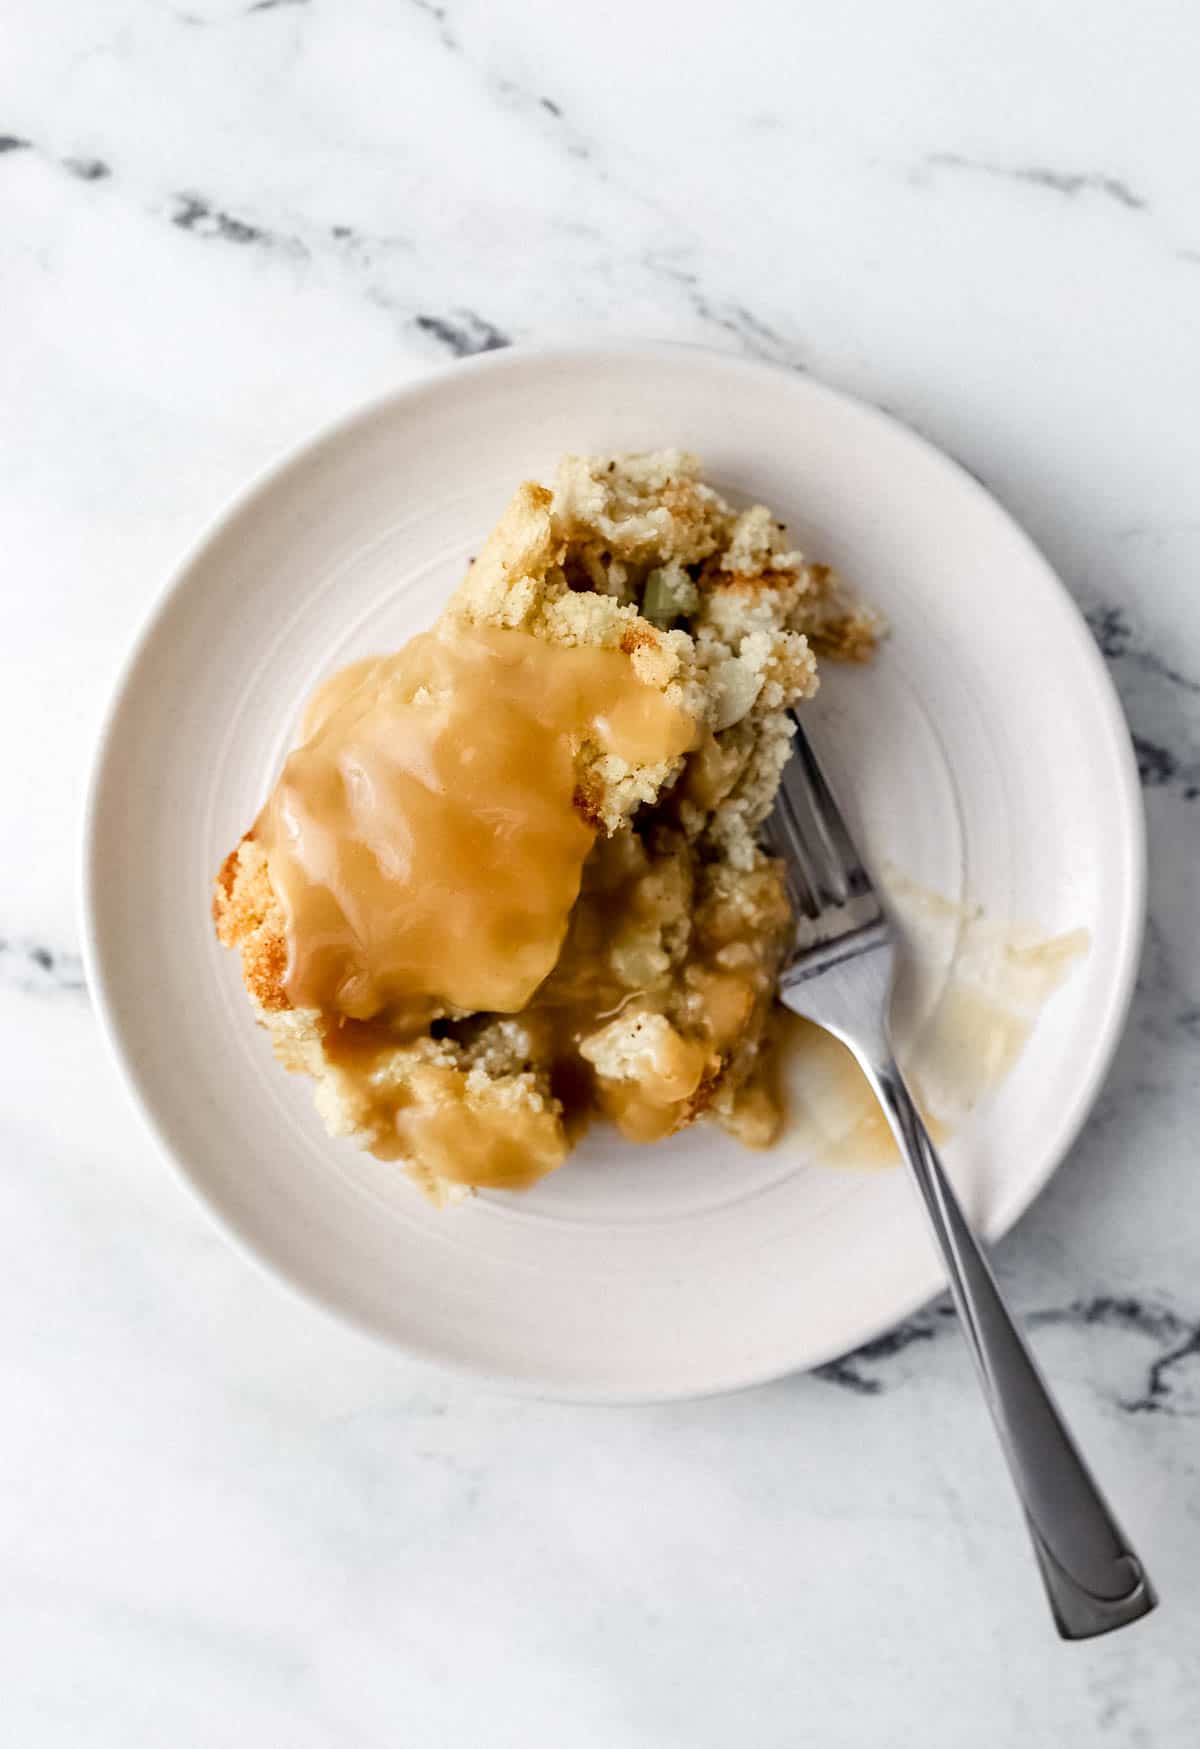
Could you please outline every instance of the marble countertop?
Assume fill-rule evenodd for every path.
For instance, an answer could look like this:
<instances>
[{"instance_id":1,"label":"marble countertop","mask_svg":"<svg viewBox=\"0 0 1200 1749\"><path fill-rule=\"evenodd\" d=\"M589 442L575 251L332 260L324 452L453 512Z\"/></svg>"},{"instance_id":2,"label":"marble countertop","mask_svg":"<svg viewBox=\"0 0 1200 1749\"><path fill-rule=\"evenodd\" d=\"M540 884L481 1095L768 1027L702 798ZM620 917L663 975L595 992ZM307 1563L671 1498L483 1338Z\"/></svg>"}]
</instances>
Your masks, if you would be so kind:
<instances>
[{"instance_id":1,"label":"marble countertop","mask_svg":"<svg viewBox=\"0 0 1200 1749\"><path fill-rule=\"evenodd\" d=\"M1200 1106L1200 514L1196 510L1200 271L1194 10L865 0L839 8L505 4L307 0L51 0L9 32L0 71L4 630L0 651L2 1155L0 1310L8 1401L0 1447L5 1740L25 1746L497 1746L859 1749L869 1745L1191 1745L1200 1715L1200 1221L1195 1143ZM1164 1607L1129 1633L1073 1649L1056 1642L962 1345L939 1307L825 1372L723 1400L632 1411L508 1401L416 1370L279 1293L232 1250L156 1156L106 1060L79 967L74 889L78 814L94 734L119 659L175 557L247 475L332 416L445 358L582 329L699 339L781 362L883 404L963 460L1026 525L1084 606L1126 705L1140 758L1151 840L1151 925L1133 1017L1106 1091L1068 1162L999 1252L999 1266L1083 1442L1156 1577Z\"/></svg>"}]
</instances>

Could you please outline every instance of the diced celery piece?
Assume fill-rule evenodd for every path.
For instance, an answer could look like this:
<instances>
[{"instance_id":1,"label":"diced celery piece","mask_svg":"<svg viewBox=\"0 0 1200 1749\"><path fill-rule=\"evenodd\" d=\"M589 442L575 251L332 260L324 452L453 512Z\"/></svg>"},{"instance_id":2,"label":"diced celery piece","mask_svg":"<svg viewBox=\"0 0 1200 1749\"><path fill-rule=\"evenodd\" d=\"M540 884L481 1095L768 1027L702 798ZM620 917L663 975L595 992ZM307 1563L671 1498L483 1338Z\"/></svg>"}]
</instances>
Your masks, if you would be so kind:
<instances>
[{"instance_id":1,"label":"diced celery piece","mask_svg":"<svg viewBox=\"0 0 1200 1749\"><path fill-rule=\"evenodd\" d=\"M640 611L643 617L662 629L668 629L673 621L694 609L699 598L695 586L678 565L652 569L647 577Z\"/></svg>"}]
</instances>

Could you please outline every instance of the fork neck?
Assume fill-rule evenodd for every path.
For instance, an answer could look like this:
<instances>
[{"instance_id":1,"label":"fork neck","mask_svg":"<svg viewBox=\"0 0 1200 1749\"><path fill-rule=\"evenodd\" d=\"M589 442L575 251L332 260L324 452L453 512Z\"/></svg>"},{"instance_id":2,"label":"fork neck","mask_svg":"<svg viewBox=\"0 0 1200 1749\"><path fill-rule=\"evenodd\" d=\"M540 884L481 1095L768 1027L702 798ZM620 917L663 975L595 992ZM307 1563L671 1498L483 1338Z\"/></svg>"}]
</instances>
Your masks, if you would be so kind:
<instances>
[{"instance_id":1,"label":"fork neck","mask_svg":"<svg viewBox=\"0 0 1200 1749\"><path fill-rule=\"evenodd\" d=\"M888 1025L891 989L891 954L883 951L858 953L839 959L835 943L827 950L807 953L793 966L786 969L779 981L779 998L791 1011L826 1028L851 1050L873 1079L894 1064Z\"/></svg>"}]
</instances>

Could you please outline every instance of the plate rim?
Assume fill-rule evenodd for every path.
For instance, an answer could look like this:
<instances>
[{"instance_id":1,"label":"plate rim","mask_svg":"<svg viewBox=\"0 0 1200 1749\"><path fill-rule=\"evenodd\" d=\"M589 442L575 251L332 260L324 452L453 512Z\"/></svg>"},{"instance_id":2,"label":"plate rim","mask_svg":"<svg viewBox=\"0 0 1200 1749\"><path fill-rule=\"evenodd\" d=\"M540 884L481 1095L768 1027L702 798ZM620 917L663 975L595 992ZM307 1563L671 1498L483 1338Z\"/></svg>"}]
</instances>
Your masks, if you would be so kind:
<instances>
[{"instance_id":1,"label":"plate rim","mask_svg":"<svg viewBox=\"0 0 1200 1749\"><path fill-rule=\"evenodd\" d=\"M1004 520L1036 569L1070 611L1064 620L1110 731L1117 784L1109 798L1121 815L1127 901L1115 931L1117 967L1093 1041L1089 1071L1049 1141L1039 1171L983 1223L982 1236L992 1245L1008 1233L1036 1202L1078 1138L1094 1107L1125 1031L1142 954L1147 906L1147 847L1145 814L1132 737L1117 690L1080 607L1037 544L1003 502L958 460L893 413L807 373L733 351L684 340L625 338L521 344L434 365L361 401L281 449L211 514L167 570L110 682L89 765L80 820L77 896L82 962L93 1009L119 1079L160 1155L233 1247L272 1282L394 1356L499 1391L536 1400L629 1404L690 1400L732 1393L821 1367L896 1328L947 1288L941 1260L933 1258L895 1311L873 1321L849 1348L839 1342L809 1359L709 1383L622 1389L547 1382L448 1355L433 1341L422 1347L385 1332L329 1295L297 1279L229 1218L185 1157L173 1144L124 1042L121 1020L111 1002L102 969L104 949L98 925L98 803L123 708L132 681L172 603L196 567L233 521L296 467L310 463L362 424L463 377L598 360L673 360L690 351L712 364L767 381L799 377L816 398L853 412L923 450L925 457Z\"/></svg>"}]
</instances>

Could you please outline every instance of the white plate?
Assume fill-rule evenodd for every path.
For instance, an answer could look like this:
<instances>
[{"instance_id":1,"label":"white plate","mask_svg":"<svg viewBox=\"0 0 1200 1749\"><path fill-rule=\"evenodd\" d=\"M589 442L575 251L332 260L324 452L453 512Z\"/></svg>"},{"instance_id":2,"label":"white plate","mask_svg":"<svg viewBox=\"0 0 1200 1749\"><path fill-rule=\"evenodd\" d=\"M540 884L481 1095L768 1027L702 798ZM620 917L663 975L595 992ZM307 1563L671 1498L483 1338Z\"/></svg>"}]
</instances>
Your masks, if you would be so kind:
<instances>
[{"instance_id":1,"label":"white plate","mask_svg":"<svg viewBox=\"0 0 1200 1749\"><path fill-rule=\"evenodd\" d=\"M83 903L88 974L111 1042L149 1125L213 1212L264 1264L332 1310L419 1356L548 1395L646 1400L726 1389L817 1364L871 1337L933 1294L942 1278L903 1175L812 1166L792 1146L755 1156L705 1126L649 1150L594 1133L564 1169L524 1196L487 1195L452 1213L431 1210L395 1171L324 1135L305 1083L279 1071L242 995L235 958L216 947L208 914L211 876L261 804L311 686L334 665L395 644L431 620L514 486L570 450L683 446L699 451L715 484L774 506L812 556L837 564L887 616L894 630L875 671L829 671L811 720L872 854L936 891L981 901L993 916L1091 932L1091 952L1047 1008L1016 1070L948 1146L948 1164L986 1234L1004 1233L1050 1176L1093 1101L1120 1031L1137 959L1143 903L1143 823L1128 735L1105 671L1077 611L1027 538L968 475L890 419L803 378L732 357L661 345L490 354L385 398L298 451L226 511L174 579L125 671L99 751L88 816Z\"/></svg>"}]
</instances>

